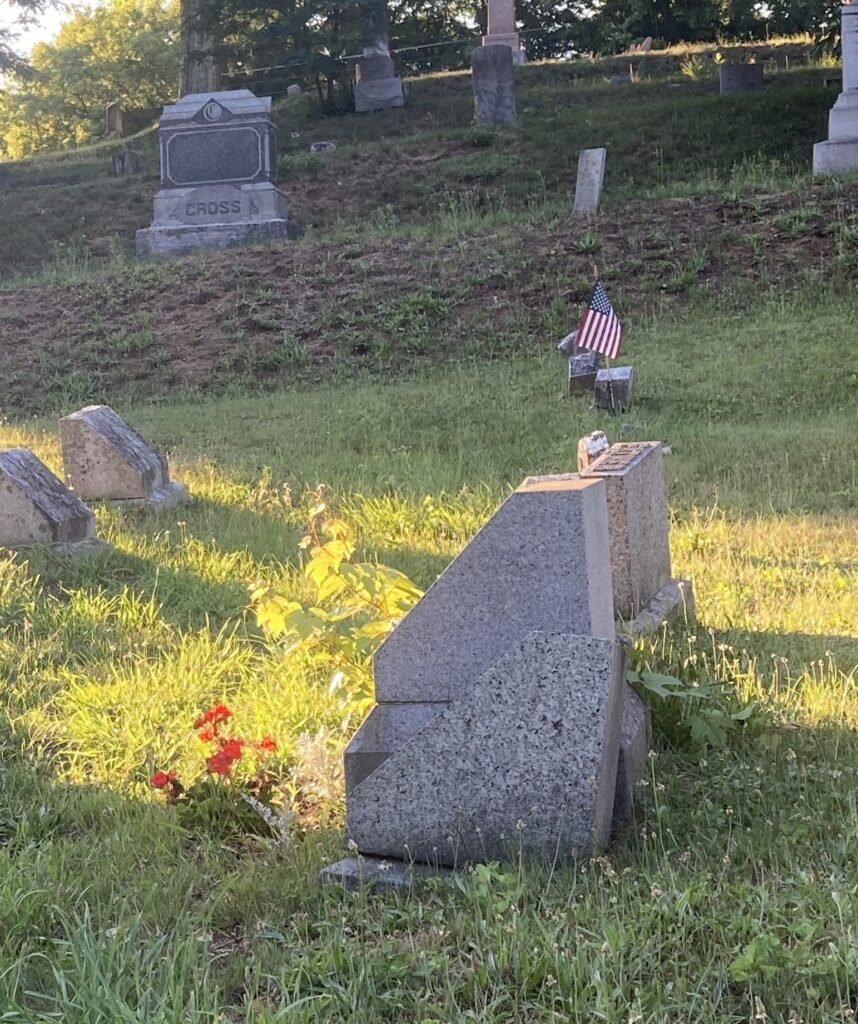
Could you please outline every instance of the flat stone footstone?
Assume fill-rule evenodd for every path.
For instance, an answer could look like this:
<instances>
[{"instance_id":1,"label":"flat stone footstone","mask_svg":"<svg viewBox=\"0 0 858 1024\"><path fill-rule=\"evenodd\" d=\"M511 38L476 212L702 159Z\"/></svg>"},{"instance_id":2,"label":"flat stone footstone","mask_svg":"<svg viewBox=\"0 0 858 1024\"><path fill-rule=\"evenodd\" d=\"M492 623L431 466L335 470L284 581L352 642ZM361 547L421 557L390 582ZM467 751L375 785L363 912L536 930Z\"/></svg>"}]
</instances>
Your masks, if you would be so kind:
<instances>
[{"instance_id":1,"label":"flat stone footstone","mask_svg":"<svg viewBox=\"0 0 858 1024\"><path fill-rule=\"evenodd\" d=\"M610 369L602 369L597 372L594 388L594 403L596 408L603 409L610 412L625 411L631 406L634 376L633 367L615 367Z\"/></svg>"},{"instance_id":2,"label":"flat stone footstone","mask_svg":"<svg viewBox=\"0 0 858 1024\"><path fill-rule=\"evenodd\" d=\"M688 622L693 621L696 613L692 582L686 579L671 578L631 622L623 622L618 637L624 643L638 636L650 634L658 631L666 624L681 618Z\"/></svg>"},{"instance_id":3,"label":"flat stone footstone","mask_svg":"<svg viewBox=\"0 0 858 1024\"><path fill-rule=\"evenodd\" d=\"M624 690L621 738L613 812L613 831L616 832L631 815L634 799L635 788L645 774L651 742L651 717L649 707L628 684L624 682Z\"/></svg>"},{"instance_id":4,"label":"flat stone footstone","mask_svg":"<svg viewBox=\"0 0 858 1024\"><path fill-rule=\"evenodd\" d=\"M95 522L93 512L71 491L30 451L24 448L13 448L0 451L0 546L13 548L42 543L71 545L95 539Z\"/></svg>"},{"instance_id":5,"label":"flat stone footstone","mask_svg":"<svg viewBox=\"0 0 858 1024\"><path fill-rule=\"evenodd\" d=\"M376 698L380 703L449 701L463 695L483 672L535 630L615 638L605 481L575 476L528 478L503 504L380 646L374 658Z\"/></svg>"},{"instance_id":6,"label":"flat stone footstone","mask_svg":"<svg viewBox=\"0 0 858 1024\"><path fill-rule=\"evenodd\" d=\"M100 405L86 407L61 419L59 423L65 473L68 483L82 499L120 502L131 505L147 505L157 509L172 508L187 499L188 491L185 485L170 481L166 458L131 427L109 406Z\"/></svg>"},{"instance_id":7,"label":"flat stone footstone","mask_svg":"<svg viewBox=\"0 0 858 1024\"><path fill-rule=\"evenodd\" d=\"M356 890L365 887L374 892L398 891L407 893L430 880L439 879L451 882L456 875L450 869L369 856L358 856L344 859L325 868L320 873L321 882L329 884L339 884L350 890Z\"/></svg>"},{"instance_id":8,"label":"flat stone footstone","mask_svg":"<svg viewBox=\"0 0 858 1024\"><path fill-rule=\"evenodd\" d=\"M354 788L347 801L346 831L361 853L455 867L468 862L514 858L520 853L552 858L569 855L573 849L583 854L608 845L613 814L624 696L624 652L613 640L535 631L462 690L459 697Z\"/></svg>"},{"instance_id":9,"label":"flat stone footstone","mask_svg":"<svg viewBox=\"0 0 858 1024\"><path fill-rule=\"evenodd\" d=\"M666 488L661 442L618 442L580 471L582 478L597 477L606 481L607 491L613 598L615 615L624 620L634 618L655 596L670 578L670 558Z\"/></svg>"}]
</instances>

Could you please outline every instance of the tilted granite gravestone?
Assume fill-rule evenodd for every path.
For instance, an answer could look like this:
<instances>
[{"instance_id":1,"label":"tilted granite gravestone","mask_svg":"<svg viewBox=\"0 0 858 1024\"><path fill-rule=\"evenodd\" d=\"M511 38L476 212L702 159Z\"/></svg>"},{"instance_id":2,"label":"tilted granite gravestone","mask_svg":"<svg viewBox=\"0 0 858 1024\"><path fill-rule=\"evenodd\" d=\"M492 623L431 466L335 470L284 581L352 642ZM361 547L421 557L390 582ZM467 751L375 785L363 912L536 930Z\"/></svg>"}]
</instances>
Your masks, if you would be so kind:
<instances>
[{"instance_id":1,"label":"tilted granite gravestone","mask_svg":"<svg viewBox=\"0 0 858 1024\"><path fill-rule=\"evenodd\" d=\"M73 493L30 451L24 448L0 449L0 546L13 548L36 544L52 544L73 545L95 541L95 523L92 511Z\"/></svg>"},{"instance_id":2,"label":"tilted granite gravestone","mask_svg":"<svg viewBox=\"0 0 858 1024\"><path fill-rule=\"evenodd\" d=\"M151 255L186 252L201 247L217 248L296 236L297 231L288 221L287 196L277 187L278 173L276 130L270 118L271 97L257 98L248 90L186 95L177 103L165 107L160 121L161 187L155 197L153 226L137 232L137 255Z\"/></svg>"},{"instance_id":3,"label":"tilted granite gravestone","mask_svg":"<svg viewBox=\"0 0 858 1024\"><path fill-rule=\"evenodd\" d=\"M582 150L579 155L573 212L577 214L592 215L598 211L603 186L606 160L606 148L596 148Z\"/></svg>"},{"instance_id":4,"label":"tilted granite gravestone","mask_svg":"<svg viewBox=\"0 0 858 1024\"><path fill-rule=\"evenodd\" d=\"M693 592L689 581L671 579L668 506L661 444L657 442L621 442L614 445L579 472L582 479L597 478L604 480L607 486L613 598L615 614L621 620L632 623L632 632L646 632L659 627L663 621L684 612L688 618L693 614ZM656 608L659 612L654 622L652 613Z\"/></svg>"},{"instance_id":5,"label":"tilted granite gravestone","mask_svg":"<svg viewBox=\"0 0 858 1024\"><path fill-rule=\"evenodd\" d=\"M475 116L477 121L497 125L513 125L516 121L516 101L512 51L508 45L487 45L474 50L471 55L472 75L475 100Z\"/></svg>"},{"instance_id":6,"label":"tilted granite gravestone","mask_svg":"<svg viewBox=\"0 0 858 1024\"><path fill-rule=\"evenodd\" d=\"M79 496L87 500L108 500L130 505L145 505L162 509L174 507L187 499L188 491L186 485L170 481L166 459L107 405L86 407L61 419L59 423L65 475L68 483Z\"/></svg>"},{"instance_id":7,"label":"tilted granite gravestone","mask_svg":"<svg viewBox=\"0 0 858 1024\"><path fill-rule=\"evenodd\" d=\"M841 9L842 90L829 114L828 140L815 144L813 151L813 175L850 173L858 168L858 4L845 4Z\"/></svg>"},{"instance_id":8,"label":"tilted granite gravestone","mask_svg":"<svg viewBox=\"0 0 858 1024\"><path fill-rule=\"evenodd\" d=\"M362 853L453 866L475 861L509 859L521 852L550 857L570 855L574 849L585 855L608 844L611 829L622 717L624 655L614 640L533 631L467 687L348 793L346 833Z\"/></svg>"},{"instance_id":9,"label":"tilted granite gravestone","mask_svg":"<svg viewBox=\"0 0 858 1024\"><path fill-rule=\"evenodd\" d=\"M499 45L506 45L511 49L514 65L524 64L526 57L516 29L514 0L488 0L487 7L487 33L482 39L482 46Z\"/></svg>"},{"instance_id":10,"label":"tilted granite gravestone","mask_svg":"<svg viewBox=\"0 0 858 1024\"><path fill-rule=\"evenodd\" d=\"M748 63L744 64L721 64L719 75L720 95L724 96L751 91L756 91L764 88L764 69L761 63Z\"/></svg>"},{"instance_id":11,"label":"tilted granite gravestone","mask_svg":"<svg viewBox=\"0 0 858 1024\"><path fill-rule=\"evenodd\" d=\"M605 484L595 479L541 477L526 479L433 584L376 652L373 669L378 702L432 702L452 700L499 658L533 630L615 638Z\"/></svg>"}]
</instances>

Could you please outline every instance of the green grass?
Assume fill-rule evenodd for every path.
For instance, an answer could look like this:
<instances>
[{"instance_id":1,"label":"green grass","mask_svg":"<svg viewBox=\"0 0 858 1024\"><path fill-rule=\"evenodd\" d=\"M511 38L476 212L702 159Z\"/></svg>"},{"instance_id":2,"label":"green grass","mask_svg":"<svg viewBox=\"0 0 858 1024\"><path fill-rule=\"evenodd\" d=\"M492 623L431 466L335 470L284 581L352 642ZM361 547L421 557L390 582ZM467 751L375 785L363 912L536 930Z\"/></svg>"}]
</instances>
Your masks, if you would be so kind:
<instances>
[{"instance_id":1,"label":"green grass","mask_svg":"<svg viewBox=\"0 0 858 1024\"><path fill-rule=\"evenodd\" d=\"M858 456L847 440L854 431L855 376L831 368L849 366L855 312L846 300L824 306L764 305L743 319L713 312L693 323L653 320L628 339L640 386L635 406L623 423L562 397L562 361L554 354L493 364L461 364L383 383L360 380L258 397L128 408L132 423L170 451L175 475L191 484L192 503L162 518L99 509L99 526L115 548L101 563L46 560L43 555L1 567L3 752L0 758L0 1000L5 1020L30 1022L341 1021L627 1021L664 1022L848 1021L856 1003L856 892L858 665ZM297 566L303 488L326 482L365 551L428 585L524 474L572 469L577 436L593 428L670 442L673 569L694 579L700 622L638 645L635 662L696 680L722 679L757 706L755 733L703 754L675 741L656 718L657 752L632 825L606 857L547 865L525 863L489 868L407 900L321 890L316 871L338 855L339 758L347 709L322 681L262 642L246 609L248 584L261 578L285 594L304 594ZM273 733L299 788L323 793L334 823L298 833L289 847L187 835L149 794L145 779L156 765L198 771L201 751L188 725L201 706L227 700L246 734ZM54 425L39 421L4 425L2 441L29 444L59 469Z\"/></svg>"}]
</instances>

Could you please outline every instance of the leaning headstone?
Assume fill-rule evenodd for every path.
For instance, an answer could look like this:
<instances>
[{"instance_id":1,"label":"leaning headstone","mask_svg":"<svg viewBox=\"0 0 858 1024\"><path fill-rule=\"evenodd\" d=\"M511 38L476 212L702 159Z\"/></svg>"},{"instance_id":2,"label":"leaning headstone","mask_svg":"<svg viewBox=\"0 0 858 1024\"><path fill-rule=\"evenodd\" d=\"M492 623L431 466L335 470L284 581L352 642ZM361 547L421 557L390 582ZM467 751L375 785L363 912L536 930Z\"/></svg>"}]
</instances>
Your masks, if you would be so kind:
<instances>
[{"instance_id":1,"label":"leaning headstone","mask_svg":"<svg viewBox=\"0 0 858 1024\"><path fill-rule=\"evenodd\" d=\"M301 95L302 90L300 84L294 83L288 86L286 91L287 97L292 98L296 97Z\"/></svg>"},{"instance_id":2,"label":"leaning headstone","mask_svg":"<svg viewBox=\"0 0 858 1024\"><path fill-rule=\"evenodd\" d=\"M123 133L123 121L122 106L118 100L107 105L105 113L106 127L106 135L109 137L121 137Z\"/></svg>"},{"instance_id":3,"label":"leaning headstone","mask_svg":"<svg viewBox=\"0 0 858 1024\"><path fill-rule=\"evenodd\" d=\"M531 631L568 632L614 639L613 600L610 591L610 556L605 483L599 480L567 479L533 477L523 481L377 650L373 667L378 702L435 702L452 700L487 668Z\"/></svg>"},{"instance_id":4,"label":"leaning headstone","mask_svg":"<svg viewBox=\"0 0 858 1024\"><path fill-rule=\"evenodd\" d=\"M596 377L599 369L603 364L602 354L586 350L582 350L576 354L568 358L567 373L567 394L570 395L592 392L595 385Z\"/></svg>"},{"instance_id":5,"label":"leaning headstone","mask_svg":"<svg viewBox=\"0 0 858 1024\"><path fill-rule=\"evenodd\" d=\"M516 102L512 51L508 45L487 45L474 50L471 55L472 73L475 102L475 116L477 121L497 125L513 125L516 121Z\"/></svg>"},{"instance_id":6,"label":"leaning headstone","mask_svg":"<svg viewBox=\"0 0 858 1024\"><path fill-rule=\"evenodd\" d=\"M515 11L515 0L488 0L487 7L487 33L482 40L482 46L499 45L506 45L511 49L514 65L520 65L525 63L525 53L521 46L520 38L516 30Z\"/></svg>"},{"instance_id":7,"label":"leaning headstone","mask_svg":"<svg viewBox=\"0 0 858 1024\"><path fill-rule=\"evenodd\" d=\"M592 215L597 212L600 203L605 171L606 157L606 148L596 148L582 150L579 155L577 173L575 197L573 210L575 214Z\"/></svg>"},{"instance_id":8,"label":"leaning headstone","mask_svg":"<svg viewBox=\"0 0 858 1024\"><path fill-rule=\"evenodd\" d=\"M347 795L346 833L361 853L452 866L478 861L515 858L521 853L550 857L569 856L573 850L586 855L607 845L611 833L622 717L624 660L622 650L613 640L536 631L517 642L485 672L473 680L420 731L390 755Z\"/></svg>"},{"instance_id":9,"label":"leaning headstone","mask_svg":"<svg viewBox=\"0 0 858 1024\"><path fill-rule=\"evenodd\" d=\"M188 491L184 484L170 481L166 459L107 405L86 407L61 419L59 423L65 475L68 483L79 496L87 500L103 500L130 505L143 505L158 509L172 508L187 499Z\"/></svg>"},{"instance_id":10,"label":"leaning headstone","mask_svg":"<svg viewBox=\"0 0 858 1024\"><path fill-rule=\"evenodd\" d=\"M602 369L597 372L594 388L594 403L596 408L601 409L614 413L627 410L631 406L634 376L633 367L614 367L610 369Z\"/></svg>"},{"instance_id":11,"label":"leaning headstone","mask_svg":"<svg viewBox=\"0 0 858 1024\"><path fill-rule=\"evenodd\" d=\"M0 449L0 546L14 548L35 544L68 545L71 550L76 546L89 547L101 543L95 541L95 523L92 511L72 492L30 451L24 448Z\"/></svg>"},{"instance_id":12,"label":"leaning headstone","mask_svg":"<svg viewBox=\"0 0 858 1024\"><path fill-rule=\"evenodd\" d=\"M764 88L764 68L762 63L749 63L747 64L721 64L720 69L720 92L722 96L757 90Z\"/></svg>"},{"instance_id":13,"label":"leaning headstone","mask_svg":"<svg viewBox=\"0 0 858 1024\"><path fill-rule=\"evenodd\" d=\"M223 92L186 95L175 104L166 106L160 121L161 187L155 197L153 226L137 232L137 255L154 255L186 252L203 247L217 248L294 237L297 230L289 223L286 195L277 187L278 167L275 127L270 118L271 97L257 98L248 89Z\"/></svg>"},{"instance_id":14,"label":"leaning headstone","mask_svg":"<svg viewBox=\"0 0 858 1024\"><path fill-rule=\"evenodd\" d=\"M637 51L640 53L647 53L652 50L653 42L653 36L647 36L639 46Z\"/></svg>"},{"instance_id":15,"label":"leaning headstone","mask_svg":"<svg viewBox=\"0 0 858 1024\"><path fill-rule=\"evenodd\" d=\"M141 161L140 154L134 151L128 150L113 154L112 159L112 176L117 177L128 176L140 173L141 169Z\"/></svg>"},{"instance_id":16,"label":"leaning headstone","mask_svg":"<svg viewBox=\"0 0 858 1024\"><path fill-rule=\"evenodd\" d=\"M858 4L845 4L841 10L842 90L829 114L828 129L828 140L815 144L813 152L813 175L829 174L834 175L852 172L858 168Z\"/></svg>"}]
</instances>

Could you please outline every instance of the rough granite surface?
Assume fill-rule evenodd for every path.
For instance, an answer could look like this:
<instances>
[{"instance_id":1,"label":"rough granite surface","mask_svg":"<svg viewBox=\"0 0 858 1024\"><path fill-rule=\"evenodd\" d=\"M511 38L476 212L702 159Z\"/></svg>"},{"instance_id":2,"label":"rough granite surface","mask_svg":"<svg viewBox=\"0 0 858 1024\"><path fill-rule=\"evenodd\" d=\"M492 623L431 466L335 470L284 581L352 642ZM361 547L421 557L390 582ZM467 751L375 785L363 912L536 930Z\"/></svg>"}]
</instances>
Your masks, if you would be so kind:
<instances>
[{"instance_id":1,"label":"rough granite surface","mask_svg":"<svg viewBox=\"0 0 858 1024\"><path fill-rule=\"evenodd\" d=\"M374 672L378 702L433 702L453 700L467 691L478 677L533 630L615 638L606 487L602 479L572 476L527 479L505 502L383 643L375 655Z\"/></svg>"},{"instance_id":2,"label":"rough granite surface","mask_svg":"<svg viewBox=\"0 0 858 1024\"><path fill-rule=\"evenodd\" d=\"M361 853L454 866L465 862L514 857L520 852L551 857L568 855L573 849L586 853L609 842L613 812L624 695L624 653L613 640L536 631L463 688L458 698L353 789L348 802L346 828Z\"/></svg>"},{"instance_id":3,"label":"rough granite surface","mask_svg":"<svg viewBox=\"0 0 858 1024\"><path fill-rule=\"evenodd\" d=\"M475 116L477 121L497 125L514 125L517 117L515 87L513 67L514 63L513 53L509 45L487 45L475 49L471 56L472 74L475 102Z\"/></svg>"},{"instance_id":4,"label":"rough granite surface","mask_svg":"<svg viewBox=\"0 0 858 1024\"><path fill-rule=\"evenodd\" d=\"M621 442L611 446L607 451L581 470L582 478L599 477L606 482L610 541L615 616L624 620L632 619L654 598L670 577L670 559L666 487L662 452L660 442Z\"/></svg>"},{"instance_id":5,"label":"rough granite surface","mask_svg":"<svg viewBox=\"0 0 858 1024\"><path fill-rule=\"evenodd\" d=\"M388 703L376 705L362 724L345 750L344 759L346 796L391 754L399 749L447 707L447 703Z\"/></svg>"},{"instance_id":6,"label":"rough granite surface","mask_svg":"<svg viewBox=\"0 0 858 1024\"><path fill-rule=\"evenodd\" d=\"M107 405L87 406L61 419L59 425L65 474L68 483L83 500L146 498L170 481L166 459Z\"/></svg>"},{"instance_id":7,"label":"rough granite surface","mask_svg":"<svg viewBox=\"0 0 858 1024\"><path fill-rule=\"evenodd\" d=\"M70 544L91 539L96 535L93 512L73 493L28 449L13 448L0 451L0 546L15 547L38 543L61 543Z\"/></svg>"}]
</instances>

